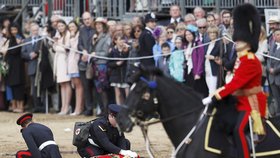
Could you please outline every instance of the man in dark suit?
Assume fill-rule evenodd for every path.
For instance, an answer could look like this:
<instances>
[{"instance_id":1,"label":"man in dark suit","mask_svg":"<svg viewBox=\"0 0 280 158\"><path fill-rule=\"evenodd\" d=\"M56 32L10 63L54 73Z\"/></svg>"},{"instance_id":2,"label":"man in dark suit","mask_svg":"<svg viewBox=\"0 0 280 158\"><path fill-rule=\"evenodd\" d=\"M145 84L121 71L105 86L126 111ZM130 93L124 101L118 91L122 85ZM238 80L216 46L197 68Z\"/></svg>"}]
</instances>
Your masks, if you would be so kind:
<instances>
[{"instance_id":1,"label":"man in dark suit","mask_svg":"<svg viewBox=\"0 0 280 158\"><path fill-rule=\"evenodd\" d=\"M145 16L145 22L146 26L142 33L141 34L139 38L139 46L140 50L139 51L139 55L140 57L151 56L153 55L153 47L155 44L156 43L154 38L153 35L153 30L155 29L156 25L156 18L154 13L150 13ZM154 58L150 58L148 59L144 59L140 60L141 63L146 66L155 66L155 63Z\"/></svg>"},{"instance_id":2,"label":"man in dark suit","mask_svg":"<svg viewBox=\"0 0 280 158\"><path fill-rule=\"evenodd\" d=\"M276 114L279 115L280 115L280 61L273 59L269 58L267 61L267 68L269 75L268 77L273 96L276 102L276 106L277 110ZM272 44L272 48L269 53L270 53L271 56L278 58L280 58L280 29L276 29L274 32L274 38L275 42Z\"/></svg>"},{"instance_id":3,"label":"man in dark suit","mask_svg":"<svg viewBox=\"0 0 280 158\"><path fill-rule=\"evenodd\" d=\"M90 13L88 12L84 12L82 16L83 22L84 25L81 27L79 37L78 46L78 50L83 52L83 56L82 54L78 64L79 68L80 76L84 89L85 101L85 108L84 115L89 116L93 115L93 82L92 80L87 78L86 76L86 72L89 56L88 54L90 54L92 50L92 37L95 32L95 31L92 26L93 20Z\"/></svg>"},{"instance_id":4,"label":"man in dark suit","mask_svg":"<svg viewBox=\"0 0 280 158\"><path fill-rule=\"evenodd\" d=\"M33 111L36 112L44 112L44 108L42 103L41 100L40 96L37 96L37 86L35 86L35 78L37 69L37 65L39 53L40 41L36 41L40 38L39 33L39 28L38 24L34 23L32 23L31 28L31 37L28 38L23 41L26 42L31 42L30 44L22 46L21 53L22 58L28 61L28 75L30 76L31 86L31 90L34 107L33 105Z\"/></svg>"},{"instance_id":5,"label":"man in dark suit","mask_svg":"<svg viewBox=\"0 0 280 158\"><path fill-rule=\"evenodd\" d=\"M183 22L184 22L183 18L181 16L181 10L179 6L177 5L172 5L169 12L170 16L170 19L167 20L162 23L162 25L167 26L171 24L172 24L176 27L178 23Z\"/></svg>"}]
</instances>

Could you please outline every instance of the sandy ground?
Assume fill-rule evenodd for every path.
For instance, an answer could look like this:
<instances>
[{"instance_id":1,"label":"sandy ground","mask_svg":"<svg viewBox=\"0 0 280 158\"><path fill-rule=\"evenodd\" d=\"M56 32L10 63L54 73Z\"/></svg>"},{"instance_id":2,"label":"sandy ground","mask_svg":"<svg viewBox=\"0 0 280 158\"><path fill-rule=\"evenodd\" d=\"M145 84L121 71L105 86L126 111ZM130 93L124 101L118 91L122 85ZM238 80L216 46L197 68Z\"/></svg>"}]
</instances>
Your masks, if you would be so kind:
<instances>
[{"instance_id":1,"label":"sandy ground","mask_svg":"<svg viewBox=\"0 0 280 158\"><path fill-rule=\"evenodd\" d=\"M74 123L80 121L87 121L92 119L95 117L73 116L61 116L54 114L34 114L33 118L35 122L41 123L51 128L55 136L55 140L59 146L63 158L79 158L79 156L76 152L76 148L72 144L72 136ZM19 114L3 112L0 112L0 150L0 158L15 158L15 153L19 150L26 150L27 148L21 135L20 131L20 127L16 125L16 119L21 115ZM157 124L149 127L149 135L154 152L157 158L169 158L173 149L169 139L166 134L161 124ZM131 141L132 145L132 150L140 154L141 157L149 157L145 149L145 145L143 137L139 127L134 127L133 132L125 134L127 138Z\"/></svg>"}]
</instances>

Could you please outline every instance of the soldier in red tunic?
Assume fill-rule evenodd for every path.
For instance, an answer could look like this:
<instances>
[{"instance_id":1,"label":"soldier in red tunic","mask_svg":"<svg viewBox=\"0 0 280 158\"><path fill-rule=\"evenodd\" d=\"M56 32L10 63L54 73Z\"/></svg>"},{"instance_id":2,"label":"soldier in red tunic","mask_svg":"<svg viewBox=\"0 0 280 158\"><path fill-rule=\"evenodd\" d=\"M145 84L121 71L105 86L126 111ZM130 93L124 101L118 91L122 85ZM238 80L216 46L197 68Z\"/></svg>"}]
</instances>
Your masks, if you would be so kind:
<instances>
[{"instance_id":1,"label":"soldier in red tunic","mask_svg":"<svg viewBox=\"0 0 280 158\"><path fill-rule=\"evenodd\" d=\"M235 64L234 71L234 75L231 81L227 84L217 90L214 95L206 98L202 101L204 105L208 104L213 103L231 94L237 97L238 102L236 108L239 113L234 131L234 138L238 153L238 158L250 158L250 153L248 144L244 132L248 131L249 121L249 116L251 115L253 122L253 131L258 134L264 134L264 131L261 120L261 117L265 117L266 113L266 97L261 87L262 70L260 62L254 53L257 51L261 26L260 17L257 10L253 5L249 4L244 4L239 6L234 9L233 17L234 23L234 30L233 39L236 43L236 48L238 56Z\"/></svg>"}]
</instances>

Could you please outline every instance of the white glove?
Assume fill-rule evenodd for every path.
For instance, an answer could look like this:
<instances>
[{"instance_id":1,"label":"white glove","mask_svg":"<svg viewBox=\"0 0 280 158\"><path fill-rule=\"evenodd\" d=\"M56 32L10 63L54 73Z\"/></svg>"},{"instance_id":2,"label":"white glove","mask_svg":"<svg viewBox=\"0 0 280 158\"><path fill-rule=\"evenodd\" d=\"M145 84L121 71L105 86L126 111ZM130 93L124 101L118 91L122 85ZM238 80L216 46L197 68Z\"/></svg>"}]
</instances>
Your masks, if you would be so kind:
<instances>
[{"instance_id":1,"label":"white glove","mask_svg":"<svg viewBox=\"0 0 280 158\"><path fill-rule=\"evenodd\" d=\"M132 150L122 150L121 149L120 154L124 156L128 156L132 158L137 158L138 156L139 155L135 152L130 151Z\"/></svg>"},{"instance_id":2,"label":"white glove","mask_svg":"<svg viewBox=\"0 0 280 158\"><path fill-rule=\"evenodd\" d=\"M211 103L212 101L212 97L210 96L207 97L202 100L203 105L207 105Z\"/></svg>"}]
</instances>

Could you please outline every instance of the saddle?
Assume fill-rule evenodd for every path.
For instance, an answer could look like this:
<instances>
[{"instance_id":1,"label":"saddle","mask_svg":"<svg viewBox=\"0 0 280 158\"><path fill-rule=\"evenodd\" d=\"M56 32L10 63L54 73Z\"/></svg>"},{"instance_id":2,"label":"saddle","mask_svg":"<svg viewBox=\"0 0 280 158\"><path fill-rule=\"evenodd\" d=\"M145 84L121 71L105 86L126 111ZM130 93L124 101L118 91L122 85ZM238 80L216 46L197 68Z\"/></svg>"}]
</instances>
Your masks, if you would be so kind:
<instances>
[{"instance_id":1,"label":"saddle","mask_svg":"<svg viewBox=\"0 0 280 158\"><path fill-rule=\"evenodd\" d=\"M215 111L216 110L214 110L207 123L207 127L206 128L204 146L205 150L216 154L231 155L232 155L232 151L233 153L235 149L232 139L232 137L221 130L218 130L214 123ZM255 146L256 156L268 156L280 154L280 133L278 129L269 121L271 120L265 120L264 127L265 125L266 132L266 136L261 138L260 141L254 144ZM247 137L248 138L248 142L249 146L253 145L251 143L249 133Z\"/></svg>"}]
</instances>

